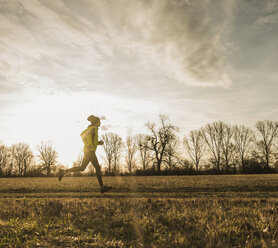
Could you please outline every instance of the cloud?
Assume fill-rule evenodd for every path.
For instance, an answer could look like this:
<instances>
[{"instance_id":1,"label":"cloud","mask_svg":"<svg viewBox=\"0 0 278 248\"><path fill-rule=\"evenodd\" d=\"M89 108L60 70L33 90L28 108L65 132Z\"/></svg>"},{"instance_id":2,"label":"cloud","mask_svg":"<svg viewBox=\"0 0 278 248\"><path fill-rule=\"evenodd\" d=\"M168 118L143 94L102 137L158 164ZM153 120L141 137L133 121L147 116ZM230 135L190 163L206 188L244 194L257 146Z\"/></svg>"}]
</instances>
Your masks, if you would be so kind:
<instances>
[{"instance_id":1,"label":"cloud","mask_svg":"<svg viewBox=\"0 0 278 248\"><path fill-rule=\"evenodd\" d=\"M268 28L268 29L273 27L272 26L271 24L274 24L278 22L278 1L276 0L271 0L267 1L264 1L257 5L255 5L255 9L256 9L258 13L256 17L257 18L255 23L260 27L264 26Z\"/></svg>"},{"instance_id":2,"label":"cloud","mask_svg":"<svg viewBox=\"0 0 278 248\"><path fill-rule=\"evenodd\" d=\"M253 31L256 32L264 32L277 27L276 22L277 24L278 18L278 1L276 0L258 1L251 0L253 1L243 1L239 2L237 7L238 11L239 20L241 25L239 28L245 31L243 28L244 26L249 25L249 30L247 30L248 34Z\"/></svg>"},{"instance_id":3,"label":"cloud","mask_svg":"<svg viewBox=\"0 0 278 248\"><path fill-rule=\"evenodd\" d=\"M278 19L275 21L278 10L278 1L257 1L253 0L251 1L241 1L237 3L236 12L236 16L234 24L234 30L231 37L236 49L234 49L230 58L231 72L230 74L232 78L233 82L244 83L244 79L240 80L234 78L243 72L252 76L259 73L265 78L272 77L277 77L277 56L276 49L277 51L278 38L277 34L278 30ZM252 86L267 82L267 80L259 81L255 76Z\"/></svg>"},{"instance_id":4,"label":"cloud","mask_svg":"<svg viewBox=\"0 0 278 248\"><path fill-rule=\"evenodd\" d=\"M2 58L9 65L9 69L5 71L6 77L27 87L31 87L52 92L54 90L83 91L101 89L107 90L111 89L117 90L119 86L127 90L132 90L134 85L142 85L151 91L150 85L167 78L189 85L212 86L218 85L225 86L230 84L229 76L226 70L227 65L225 45L221 38L227 25L227 21L232 11L228 1L223 2L197 1L115 1L73 0L61 1L18 0L10 1L1 0L0 21L0 29L1 37L0 50Z\"/></svg>"},{"instance_id":5,"label":"cloud","mask_svg":"<svg viewBox=\"0 0 278 248\"><path fill-rule=\"evenodd\" d=\"M5 76L0 74L0 110L1 114L6 111L6 108L11 106L17 104L17 99L20 98L20 94L22 94L24 90L24 89L21 84L19 84L15 82L11 83L12 81Z\"/></svg>"},{"instance_id":6,"label":"cloud","mask_svg":"<svg viewBox=\"0 0 278 248\"><path fill-rule=\"evenodd\" d=\"M143 57L152 63L156 64L167 76L177 81L192 85L222 85L226 86L230 83L226 68L227 66L225 46L221 39L225 29L228 28L229 20L232 16L233 1L225 1L225 4L218 2L211 3L208 1L199 2L195 1L171 1L164 0L160 1L153 1L129 2L125 1L109 2L109 9L106 4L101 6L100 9L102 16L114 16L107 24L110 36L116 37L115 41L124 46L137 51ZM223 14L216 14L219 12Z\"/></svg>"},{"instance_id":7,"label":"cloud","mask_svg":"<svg viewBox=\"0 0 278 248\"><path fill-rule=\"evenodd\" d=\"M111 125L102 125L101 128L102 131L109 131L109 130L111 127Z\"/></svg>"},{"instance_id":8,"label":"cloud","mask_svg":"<svg viewBox=\"0 0 278 248\"><path fill-rule=\"evenodd\" d=\"M265 25L273 23L277 23L278 19L278 13L274 13L276 14L272 14L262 17L261 17L257 19L257 23L261 25Z\"/></svg>"},{"instance_id":9,"label":"cloud","mask_svg":"<svg viewBox=\"0 0 278 248\"><path fill-rule=\"evenodd\" d=\"M274 12L277 12L278 10L278 1L276 0L269 0L262 3L264 4L263 11L270 14Z\"/></svg>"},{"instance_id":10,"label":"cloud","mask_svg":"<svg viewBox=\"0 0 278 248\"><path fill-rule=\"evenodd\" d=\"M186 84L209 85L226 85L230 83L226 70L226 53L224 45L220 39L226 24L225 18L229 19L229 15L221 16L216 12L212 13L211 9L216 9L221 12L226 12L224 6L216 2L212 3L208 1L155 1L150 18L145 18L150 21L144 26L149 27L150 46L153 46L157 54L162 56L160 61L167 68L170 75Z\"/></svg>"}]
</instances>

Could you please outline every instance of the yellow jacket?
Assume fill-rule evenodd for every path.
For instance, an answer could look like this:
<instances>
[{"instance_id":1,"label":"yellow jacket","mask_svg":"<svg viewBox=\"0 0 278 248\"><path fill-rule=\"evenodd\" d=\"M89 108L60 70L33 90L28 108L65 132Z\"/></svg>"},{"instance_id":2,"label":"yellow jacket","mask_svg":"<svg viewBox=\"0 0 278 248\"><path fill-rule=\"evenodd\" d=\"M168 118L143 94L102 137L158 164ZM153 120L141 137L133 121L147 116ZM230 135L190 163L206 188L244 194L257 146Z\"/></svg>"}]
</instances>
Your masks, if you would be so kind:
<instances>
[{"instance_id":1,"label":"yellow jacket","mask_svg":"<svg viewBox=\"0 0 278 248\"><path fill-rule=\"evenodd\" d=\"M98 127L90 125L87 129L82 132L81 135L84 145L84 152L95 151L96 151L98 143Z\"/></svg>"}]
</instances>

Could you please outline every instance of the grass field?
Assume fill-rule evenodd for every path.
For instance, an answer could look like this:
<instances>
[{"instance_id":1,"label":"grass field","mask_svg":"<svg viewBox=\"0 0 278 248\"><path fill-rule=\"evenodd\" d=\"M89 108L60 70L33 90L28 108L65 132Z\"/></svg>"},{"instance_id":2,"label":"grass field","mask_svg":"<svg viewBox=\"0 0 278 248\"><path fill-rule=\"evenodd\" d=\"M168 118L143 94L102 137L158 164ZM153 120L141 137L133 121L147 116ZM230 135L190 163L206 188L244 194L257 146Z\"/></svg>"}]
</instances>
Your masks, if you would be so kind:
<instances>
[{"instance_id":1,"label":"grass field","mask_svg":"<svg viewBox=\"0 0 278 248\"><path fill-rule=\"evenodd\" d=\"M65 178L59 183L57 178L2 178L0 189L0 247L278 247L278 175L230 175L228 176L184 176L154 177L105 177L103 182L114 187L113 191L103 194L99 193L97 181L95 177Z\"/></svg>"}]
</instances>

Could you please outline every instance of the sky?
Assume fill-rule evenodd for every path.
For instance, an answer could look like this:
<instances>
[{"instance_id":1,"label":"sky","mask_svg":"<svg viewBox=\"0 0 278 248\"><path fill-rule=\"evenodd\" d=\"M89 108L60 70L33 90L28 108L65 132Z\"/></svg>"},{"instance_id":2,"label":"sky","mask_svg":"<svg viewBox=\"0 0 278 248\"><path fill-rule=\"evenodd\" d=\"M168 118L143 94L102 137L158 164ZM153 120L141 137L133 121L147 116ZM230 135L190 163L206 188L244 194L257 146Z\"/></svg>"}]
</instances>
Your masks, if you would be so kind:
<instances>
[{"instance_id":1,"label":"sky","mask_svg":"<svg viewBox=\"0 0 278 248\"><path fill-rule=\"evenodd\" d=\"M181 137L191 130L197 129L211 122L221 120L230 124L243 124L254 128L255 121L268 119L277 121L278 117L278 0L199 0L133 0L0 0L0 141L8 146L21 142L28 143L37 155L37 145L42 141L49 141L58 153L60 163L70 167L82 150L82 141L79 134L88 126L87 117L92 114L102 117L102 124L99 135L109 132L117 133L123 138L140 133L149 133L145 125L148 121L158 122L160 114L168 115L171 122L179 128Z\"/></svg>"}]
</instances>

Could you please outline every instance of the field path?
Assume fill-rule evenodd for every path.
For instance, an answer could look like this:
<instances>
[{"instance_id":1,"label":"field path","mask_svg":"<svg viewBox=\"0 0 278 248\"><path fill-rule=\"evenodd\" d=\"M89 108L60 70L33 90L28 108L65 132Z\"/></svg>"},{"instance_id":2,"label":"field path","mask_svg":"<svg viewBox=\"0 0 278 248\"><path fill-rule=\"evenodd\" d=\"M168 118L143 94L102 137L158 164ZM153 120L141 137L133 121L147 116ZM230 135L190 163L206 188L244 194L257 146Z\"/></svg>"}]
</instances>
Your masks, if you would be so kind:
<instances>
[{"instance_id":1,"label":"field path","mask_svg":"<svg viewBox=\"0 0 278 248\"><path fill-rule=\"evenodd\" d=\"M217 176L167 176L145 177L104 177L104 182L108 185L113 186L113 190L104 194L100 194L98 184L95 177L66 177L60 182L55 178L1 178L0 196L3 198L21 198L25 197L32 198L162 198L223 197L244 197L248 198L261 197L278 197L278 175L221 175Z\"/></svg>"}]
</instances>

